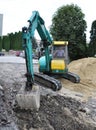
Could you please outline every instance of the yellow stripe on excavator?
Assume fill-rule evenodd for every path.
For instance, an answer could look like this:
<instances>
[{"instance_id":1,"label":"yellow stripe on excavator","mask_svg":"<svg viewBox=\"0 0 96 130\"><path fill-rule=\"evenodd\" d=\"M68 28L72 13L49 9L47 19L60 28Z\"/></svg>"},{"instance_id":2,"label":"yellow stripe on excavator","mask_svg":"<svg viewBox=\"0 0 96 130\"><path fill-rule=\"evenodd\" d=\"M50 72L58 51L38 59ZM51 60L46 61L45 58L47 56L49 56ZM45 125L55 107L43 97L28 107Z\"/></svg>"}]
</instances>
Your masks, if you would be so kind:
<instances>
[{"instance_id":1,"label":"yellow stripe on excavator","mask_svg":"<svg viewBox=\"0 0 96 130\"><path fill-rule=\"evenodd\" d=\"M54 41L53 44L56 45L68 45L68 41Z\"/></svg>"}]
</instances>

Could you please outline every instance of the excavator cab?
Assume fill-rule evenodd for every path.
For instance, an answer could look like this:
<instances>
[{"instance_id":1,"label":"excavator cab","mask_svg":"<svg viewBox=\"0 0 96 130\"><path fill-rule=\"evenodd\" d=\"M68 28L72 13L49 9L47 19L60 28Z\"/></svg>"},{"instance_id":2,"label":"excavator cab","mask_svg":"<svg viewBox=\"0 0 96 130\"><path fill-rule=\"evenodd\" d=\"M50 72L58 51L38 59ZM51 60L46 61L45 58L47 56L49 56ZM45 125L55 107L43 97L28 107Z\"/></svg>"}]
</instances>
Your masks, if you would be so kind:
<instances>
[{"instance_id":1,"label":"excavator cab","mask_svg":"<svg viewBox=\"0 0 96 130\"><path fill-rule=\"evenodd\" d=\"M45 56L42 56L39 60L39 71L44 73L53 74L63 74L67 72L68 71L67 67L68 59L68 47L67 49L68 45L68 41L54 41L52 44L52 51L50 55L49 56L49 63L48 61L49 67L49 71L46 71L46 60Z\"/></svg>"},{"instance_id":2,"label":"excavator cab","mask_svg":"<svg viewBox=\"0 0 96 130\"><path fill-rule=\"evenodd\" d=\"M65 72L67 72L67 68L68 56L68 48L67 50L68 45L68 41L55 41L53 42L52 57L53 57L51 63L51 69L52 73L53 73L57 74L55 73L60 74L61 72L61 74Z\"/></svg>"}]
</instances>

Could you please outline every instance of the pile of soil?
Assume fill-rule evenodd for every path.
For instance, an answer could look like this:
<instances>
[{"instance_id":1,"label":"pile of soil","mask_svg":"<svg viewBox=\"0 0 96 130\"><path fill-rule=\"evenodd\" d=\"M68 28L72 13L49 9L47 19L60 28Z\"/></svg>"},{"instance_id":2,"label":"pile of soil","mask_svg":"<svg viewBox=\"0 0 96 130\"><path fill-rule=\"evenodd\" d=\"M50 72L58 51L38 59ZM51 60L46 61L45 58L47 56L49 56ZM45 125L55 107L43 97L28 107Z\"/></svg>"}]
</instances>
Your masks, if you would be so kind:
<instances>
[{"instance_id":1,"label":"pile of soil","mask_svg":"<svg viewBox=\"0 0 96 130\"><path fill-rule=\"evenodd\" d=\"M11 64L0 63L0 86L1 84L0 93L0 130L95 130L96 128L96 101L95 96L93 99L93 95L95 95L96 90L95 92L96 87L95 82L95 76L96 72L95 68L96 64L96 59L94 58L84 58L86 59L81 59L70 63L68 67L70 71L79 74L81 80L79 84L75 84L68 81L64 79L61 79L61 80L63 87L59 92L53 92L53 91L46 88L41 88L40 108L38 111L34 110L22 110L17 106L15 101L16 97L16 95L20 89L21 87L25 85L26 79L24 75L26 72L26 68L24 64ZM37 65L33 66L37 68ZM88 100L85 100L85 96L86 98ZM89 71L90 68L90 73ZM84 92L82 91L85 90ZM94 89L94 94L93 92Z\"/></svg>"},{"instance_id":2,"label":"pile of soil","mask_svg":"<svg viewBox=\"0 0 96 130\"><path fill-rule=\"evenodd\" d=\"M81 80L81 82L87 84L88 86L92 86L92 87L96 88L96 58L83 58L85 59L81 59L76 61L71 62L68 67L70 69L68 70L78 74L80 76Z\"/></svg>"},{"instance_id":3,"label":"pile of soil","mask_svg":"<svg viewBox=\"0 0 96 130\"><path fill-rule=\"evenodd\" d=\"M80 79L80 83L78 84L71 83L71 82L67 80L61 79L61 81L63 85L63 87L67 89L74 93L74 92L80 96L81 100L88 100L89 97L93 97L96 98L96 58L92 58L93 57L89 58L85 58L74 61L71 62L68 66L69 71L74 73L78 75L79 75ZM62 94L63 92L63 95L65 90L64 88L64 91L61 91Z\"/></svg>"}]
</instances>

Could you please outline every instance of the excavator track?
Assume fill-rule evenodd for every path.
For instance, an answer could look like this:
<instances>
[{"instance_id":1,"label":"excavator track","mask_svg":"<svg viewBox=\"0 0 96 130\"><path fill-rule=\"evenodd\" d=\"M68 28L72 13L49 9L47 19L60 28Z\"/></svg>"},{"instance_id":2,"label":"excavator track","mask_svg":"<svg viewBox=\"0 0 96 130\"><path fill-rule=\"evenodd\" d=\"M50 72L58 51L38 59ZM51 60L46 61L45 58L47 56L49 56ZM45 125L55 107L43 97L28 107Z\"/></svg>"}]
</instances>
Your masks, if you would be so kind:
<instances>
[{"instance_id":1,"label":"excavator track","mask_svg":"<svg viewBox=\"0 0 96 130\"><path fill-rule=\"evenodd\" d=\"M52 89L53 91L57 91L61 89L62 87L62 85L60 81L56 79L45 74L39 73L34 73L34 78L36 83L42 86Z\"/></svg>"},{"instance_id":2,"label":"excavator track","mask_svg":"<svg viewBox=\"0 0 96 130\"><path fill-rule=\"evenodd\" d=\"M69 72L67 73L65 74L67 75L63 75L64 78L69 80L74 83L79 83L80 81L80 77L76 74Z\"/></svg>"}]
</instances>

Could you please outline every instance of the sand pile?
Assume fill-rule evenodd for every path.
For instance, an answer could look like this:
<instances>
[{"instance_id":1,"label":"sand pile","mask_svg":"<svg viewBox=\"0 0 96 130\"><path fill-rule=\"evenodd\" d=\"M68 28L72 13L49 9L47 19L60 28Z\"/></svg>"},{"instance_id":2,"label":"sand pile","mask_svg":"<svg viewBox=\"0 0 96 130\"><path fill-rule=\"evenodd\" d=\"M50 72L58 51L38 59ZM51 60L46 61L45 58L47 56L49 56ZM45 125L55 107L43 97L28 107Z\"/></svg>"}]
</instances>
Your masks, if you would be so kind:
<instances>
[{"instance_id":1,"label":"sand pile","mask_svg":"<svg viewBox=\"0 0 96 130\"><path fill-rule=\"evenodd\" d=\"M96 87L96 58L83 58L85 59L80 59L76 61L71 62L68 67L69 69L69 71L76 73L80 76L81 80L81 82L85 83L92 86L92 87Z\"/></svg>"},{"instance_id":2,"label":"sand pile","mask_svg":"<svg viewBox=\"0 0 96 130\"><path fill-rule=\"evenodd\" d=\"M79 84L73 84L68 82L64 83L66 84L65 87L68 86L66 87L72 90L75 90L76 92L80 92L84 94L86 94L84 95L88 97L92 96L95 96L96 98L96 58L92 58L92 57L90 58L85 58L77 60L72 62L68 65L69 71L75 73L79 75L81 80Z\"/></svg>"}]
</instances>

